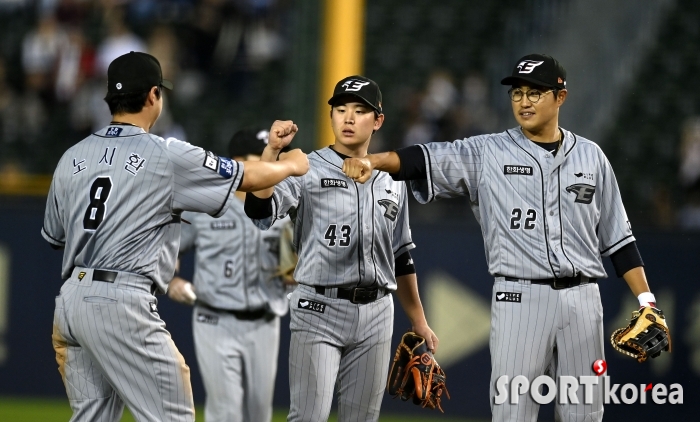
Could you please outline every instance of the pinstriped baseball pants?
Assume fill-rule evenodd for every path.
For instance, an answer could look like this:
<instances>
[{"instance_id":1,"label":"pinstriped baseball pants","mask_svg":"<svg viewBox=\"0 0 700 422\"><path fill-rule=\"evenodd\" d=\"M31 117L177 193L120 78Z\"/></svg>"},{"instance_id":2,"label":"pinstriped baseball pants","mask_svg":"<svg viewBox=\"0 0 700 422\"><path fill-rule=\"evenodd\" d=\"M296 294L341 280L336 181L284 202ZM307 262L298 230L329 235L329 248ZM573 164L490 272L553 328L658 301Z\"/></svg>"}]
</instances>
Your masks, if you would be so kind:
<instances>
[{"instance_id":1,"label":"pinstriped baseball pants","mask_svg":"<svg viewBox=\"0 0 700 422\"><path fill-rule=\"evenodd\" d=\"M490 347L492 370L490 385L490 399L494 422L536 422L539 406L528 393L519 396L519 404L511 404L510 399L502 404L495 404L496 380L506 374L511 381L515 376L524 375L531 382L539 375L548 375L556 381L561 376L595 375L592 370L592 363L598 359L604 359L603 342L603 313L598 284L591 283L556 291L547 285L532 284L528 281L506 281L501 276L495 280L492 296ZM558 396L555 402L555 420L563 422L602 422L603 410L603 386L601 382L593 390L593 404L585 404L583 385L577 390L578 404L559 404ZM521 302L499 301L505 292L521 293Z\"/></svg>"},{"instance_id":2,"label":"pinstriped baseball pants","mask_svg":"<svg viewBox=\"0 0 700 422\"><path fill-rule=\"evenodd\" d=\"M386 384L391 353L394 306L392 296L387 295L369 304L354 304L347 300L327 297L316 293L313 288L301 285L293 293L290 300L291 335L289 365L291 406L287 421L293 422L324 422L328 420L334 393L338 393L338 422L377 421ZM326 305L323 313L299 308L300 299L304 303L310 300Z\"/></svg>"},{"instance_id":3,"label":"pinstriped baseball pants","mask_svg":"<svg viewBox=\"0 0 700 422\"><path fill-rule=\"evenodd\" d=\"M59 368L73 413L71 421L111 422L120 421L125 403L138 422L172 421L194 422L194 410L189 370L160 317L154 309L156 300L149 290L150 280L132 274L120 273L115 283L93 281L91 270L86 270L87 274L80 280L74 275L65 282L56 301L54 320L53 343Z\"/></svg>"}]
</instances>

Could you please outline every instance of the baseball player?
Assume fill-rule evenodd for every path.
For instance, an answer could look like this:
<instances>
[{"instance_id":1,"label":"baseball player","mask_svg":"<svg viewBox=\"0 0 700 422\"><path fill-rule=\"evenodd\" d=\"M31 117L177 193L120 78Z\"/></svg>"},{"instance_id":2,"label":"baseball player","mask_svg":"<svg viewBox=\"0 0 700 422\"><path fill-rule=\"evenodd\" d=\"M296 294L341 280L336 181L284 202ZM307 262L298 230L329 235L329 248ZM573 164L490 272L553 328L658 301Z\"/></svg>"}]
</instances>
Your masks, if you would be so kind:
<instances>
[{"instance_id":1,"label":"baseball player","mask_svg":"<svg viewBox=\"0 0 700 422\"><path fill-rule=\"evenodd\" d=\"M225 214L231 203L231 192L238 190L259 190L290 176L304 174L308 168L306 156L296 149L276 163L241 163L209 153L195 146L170 138L166 140L148 133L160 114L163 105L162 88L172 89L172 83L163 79L158 60L148 54L131 52L116 59L109 65L107 102L114 118L110 124L67 150L58 163L48 196L42 235L54 248L64 249L62 277L65 281L56 300L52 338L57 360L73 413L72 421L118 421L126 404L138 421L194 421L194 410L188 368L158 314L155 292L165 293L173 274L179 242L181 211L204 212L216 217ZM297 127L291 122L275 122L271 129L288 140Z\"/></svg>"},{"instance_id":2,"label":"baseball player","mask_svg":"<svg viewBox=\"0 0 700 422\"><path fill-rule=\"evenodd\" d=\"M344 173L358 181L366 182L374 178L374 170L388 171L396 180L409 180L414 195L421 204L448 197L468 196L474 213L482 228L489 271L494 277L490 347L492 363L490 392L493 421L536 421L539 407L529 395L520 395L518 404L494 404L495 384L498 377L524 375L530 382L546 372L556 380L561 376L593 375L592 364L603 357L603 318L597 279L606 277L601 257L610 256L618 276L622 276L643 307L656 301L647 284L642 261L624 209L615 177L607 158L596 144L558 126L559 109L567 98L566 71L554 58L533 53L520 59L509 77L502 80L502 84L511 86L509 93L515 118L520 126L502 133L477 136L457 141L419 145L357 159L345 160ZM578 392L579 404L557 404L555 412L557 421L601 421L603 412L602 384L594 387L593 404L584 404L582 387Z\"/></svg>"},{"instance_id":3,"label":"baseball player","mask_svg":"<svg viewBox=\"0 0 700 422\"><path fill-rule=\"evenodd\" d=\"M390 345L393 327L393 302L389 293L395 291L412 324L413 331L426 338L430 349L437 350L438 339L427 324L418 293L415 271L409 251L415 247L411 238L408 220L407 194L404 183L394 181L385 173L375 172L369 184L357 184L343 174L340 167L346 157L365 157L373 133L383 124L381 91L375 82L362 76L350 76L339 81L329 102L331 122L336 144L310 153L310 171L301 179L288 178L275 188L246 195L245 211L263 230L289 214L295 223L294 241L300 258L293 277L300 285L290 296L291 336L289 369L291 404L288 421L327 421L334 393L338 392L338 421L374 421L378 420L391 352ZM287 141L271 134L270 141L262 156L262 160L273 160Z\"/></svg>"},{"instance_id":4,"label":"baseball player","mask_svg":"<svg viewBox=\"0 0 700 422\"><path fill-rule=\"evenodd\" d=\"M287 313L288 305L286 295L288 288L278 274L282 226L290 221L279 221L267 231L260 231L244 213L244 194L237 192L228 210L221 218L216 219L206 214L185 212L182 217L192 223L181 227L180 253L196 248L196 257L194 281L196 288L189 282L177 276L170 283L168 296L181 303L192 304L196 302L193 314L193 330L197 359L206 391L205 418L207 422L270 422L272 415L272 404L279 346L280 326L279 317ZM229 143L229 156L237 160L259 160L268 139L269 132L265 130L242 130L235 134Z\"/></svg>"}]
</instances>

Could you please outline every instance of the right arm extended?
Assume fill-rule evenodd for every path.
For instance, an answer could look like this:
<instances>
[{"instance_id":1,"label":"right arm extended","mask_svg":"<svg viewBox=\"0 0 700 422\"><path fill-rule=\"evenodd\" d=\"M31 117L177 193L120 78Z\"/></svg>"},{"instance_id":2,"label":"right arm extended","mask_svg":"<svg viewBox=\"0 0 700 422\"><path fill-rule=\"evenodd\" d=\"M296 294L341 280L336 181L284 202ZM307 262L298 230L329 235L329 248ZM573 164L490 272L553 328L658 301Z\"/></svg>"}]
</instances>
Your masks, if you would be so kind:
<instances>
[{"instance_id":1,"label":"right arm extended","mask_svg":"<svg viewBox=\"0 0 700 422\"><path fill-rule=\"evenodd\" d=\"M421 149L417 145L412 147L404 148L394 151L375 154L370 154L362 158L349 158L344 161L343 168L343 172L349 177L360 183L365 183L371 176L373 169L390 173L397 180L417 180L426 178L424 155Z\"/></svg>"}]
</instances>

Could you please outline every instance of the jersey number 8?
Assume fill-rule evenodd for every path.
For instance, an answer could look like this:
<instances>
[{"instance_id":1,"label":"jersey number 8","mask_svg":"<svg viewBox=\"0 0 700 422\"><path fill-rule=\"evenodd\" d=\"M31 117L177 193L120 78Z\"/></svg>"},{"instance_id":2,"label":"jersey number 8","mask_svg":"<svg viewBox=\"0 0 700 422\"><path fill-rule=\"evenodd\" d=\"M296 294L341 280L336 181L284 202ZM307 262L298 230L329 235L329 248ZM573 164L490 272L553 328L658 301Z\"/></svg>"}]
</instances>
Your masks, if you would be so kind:
<instances>
[{"instance_id":1,"label":"jersey number 8","mask_svg":"<svg viewBox=\"0 0 700 422\"><path fill-rule=\"evenodd\" d=\"M95 231L105 217L106 211L106 202L108 201L112 186L112 182L110 177L97 177L91 186L90 191L90 203L86 210L83 222L84 230L89 231Z\"/></svg>"}]
</instances>

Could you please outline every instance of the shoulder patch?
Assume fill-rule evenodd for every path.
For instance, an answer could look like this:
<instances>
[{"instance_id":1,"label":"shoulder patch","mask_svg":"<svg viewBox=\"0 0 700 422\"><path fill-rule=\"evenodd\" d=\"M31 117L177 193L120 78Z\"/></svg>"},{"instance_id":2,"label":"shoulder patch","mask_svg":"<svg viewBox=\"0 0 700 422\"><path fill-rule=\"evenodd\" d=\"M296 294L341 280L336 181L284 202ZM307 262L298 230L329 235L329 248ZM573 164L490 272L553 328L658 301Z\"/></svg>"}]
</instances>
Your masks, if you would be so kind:
<instances>
[{"instance_id":1,"label":"shoulder patch","mask_svg":"<svg viewBox=\"0 0 700 422\"><path fill-rule=\"evenodd\" d=\"M226 179L232 178L233 174L233 166L234 168L233 160L228 158L223 157L219 157L219 174Z\"/></svg>"},{"instance_id":2,"label":"shoulder patch","mask_svg":"<svg viewBox=\"0 0 700 422\"><path fill-rule=\"evenodd\" d=\"M338 179L322 178L321 181L321 188L342 188L347 189L348 185L346 180Z\"/></svg>"},{"instance_id":3,"label":"shoulder patch","mask_svg":"<svg viewBox=\"0 0 700 422\"><path fill-rule=\"evenodd\" d=\"M204 167L209 169L213 171L218 171L219 163L219 157L215 154L209 151L206 151L205 159L203 165Z\"/></svg>"},{"instance_id":4,"label":"shoulder patch","mask_svg":"<svg viewBox=\"0 0 700 422\"><path fill-rule=\"evenodd\" d=\"M520 175L533 176L533 169L531 166L517 165L504 165L503 172L506 175Z\"/></svg>"}]
</instances>

